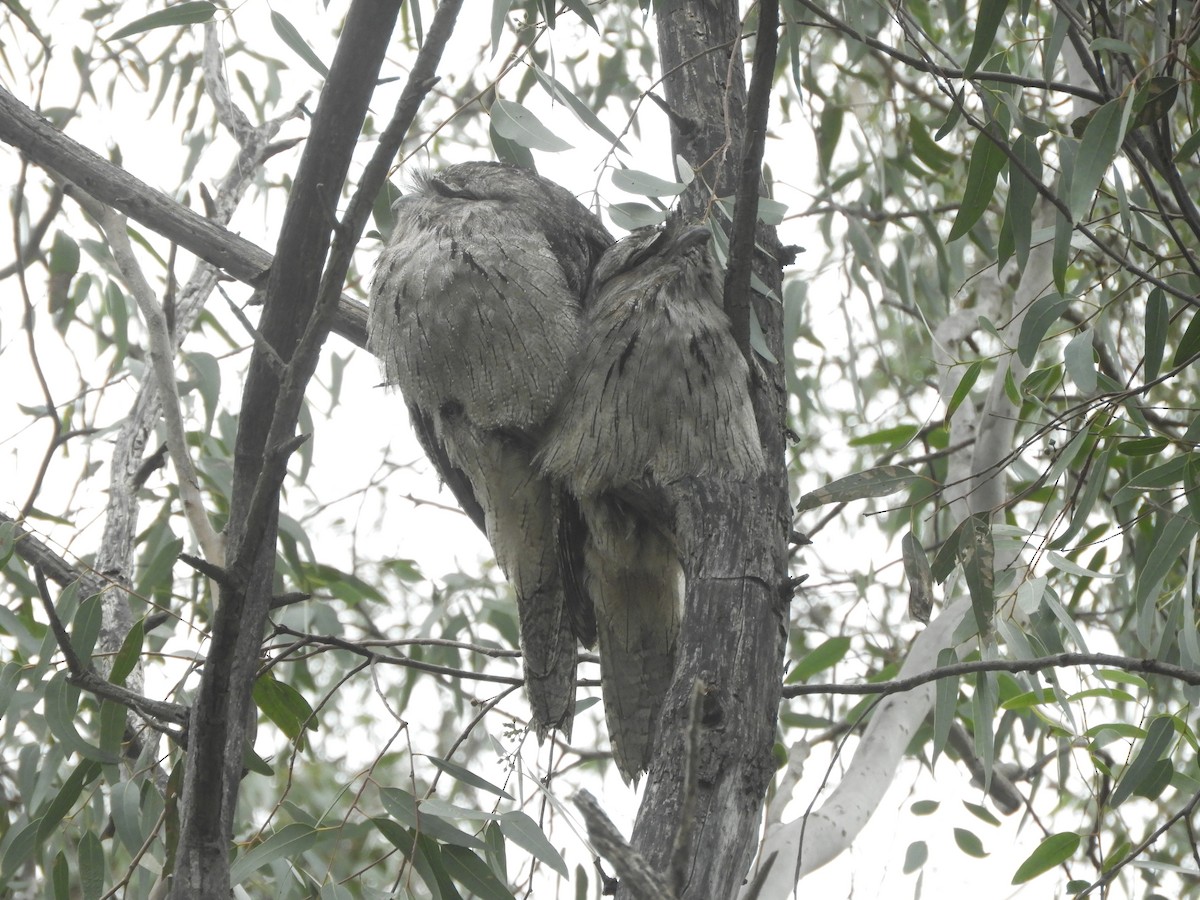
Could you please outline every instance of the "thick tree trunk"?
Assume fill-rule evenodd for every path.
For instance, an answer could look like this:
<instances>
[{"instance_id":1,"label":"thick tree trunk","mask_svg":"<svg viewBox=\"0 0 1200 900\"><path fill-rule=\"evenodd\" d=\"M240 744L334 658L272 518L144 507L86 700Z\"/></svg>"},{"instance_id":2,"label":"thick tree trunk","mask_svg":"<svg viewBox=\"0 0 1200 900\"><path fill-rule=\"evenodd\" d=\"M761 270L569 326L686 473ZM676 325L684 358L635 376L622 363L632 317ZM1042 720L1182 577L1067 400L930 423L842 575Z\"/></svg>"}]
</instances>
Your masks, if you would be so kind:
<instances>
[{"instance_id":1,"label":"thick tree trunk","mask_svg":"<svg viewBox=\"0 0 1200 900\"><path fill-rule=\"evenodd\" d=\"M686 609L679 641L679 663L660 723L659 740L632 844L658 872L669 873L679 897L714 900L733 896L743 880L757 835L762 801L774 769L772 758L789 600L786 545L790 518L783 445L786 406L781 371L759 358L754 400L769 473L755 485L711 479L681 485L675 500L687 579ZM682 216L695 221L710 204L712 196L732 197L738 183L747 102L737 3L667 2L658 12L659 47L666 97L672 120L673 147L700 175L683 199ZM751 299L773 355L783 359L780 303L756 296ZM755 259L755 272L778 293L782 276L779 255ZM760 228L759 245L778 250L774 234ZM688 715L697 684L701 693L694 718Z\"/></svg>"}]
</instances>

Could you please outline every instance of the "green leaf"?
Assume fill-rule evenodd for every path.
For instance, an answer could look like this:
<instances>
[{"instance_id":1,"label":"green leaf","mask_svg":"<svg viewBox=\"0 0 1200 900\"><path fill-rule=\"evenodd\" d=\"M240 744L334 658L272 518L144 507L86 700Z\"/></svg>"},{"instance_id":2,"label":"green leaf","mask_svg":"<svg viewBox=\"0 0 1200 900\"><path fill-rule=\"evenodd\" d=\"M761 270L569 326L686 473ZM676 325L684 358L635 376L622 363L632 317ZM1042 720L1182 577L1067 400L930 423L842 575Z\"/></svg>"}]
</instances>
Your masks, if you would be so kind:
<instances>
[{"instance_id":1,"label":"green leaf","mask_svg":"<svg viewBox=\"0 0 1200 900\"><path fill-rule=\"evenodd\" d=\"M482 840L462 831L440 817L420 811L418 803L412 794L397 788L382 788L379 794L385 809L397 822L439 842L475 849L485 849L486 846Z\"/></svg>"},{"instance_id":2,"label":"green leaf","mask_svg":"<svg viewBox=\"0 0 1200 900\"><path fill-rule=\"evenodd\" d=\"M990 519L987 514L976 514L965 520L971 524L963 530L960 540L960 551L963 561L963 571L980 634L987 634L991 629L995 607L994 584L994 547Z\"/></svg>"},{"instance_id":3,"label":"green leaf","mask_svg":"<svg viewBox=\"0 0 1200 900\"><path fill-rule=\"evenodd\" d=\"M500 40L503 34L506 17L511 6L512 0L493 0L491 19L491 54L494 59L498 49Z\"/></svg>"},{"instance_id":4,"label":"green leaf","mask_svg":"<svg viewBox=\"0 0 1200 900\"><path fill-rule=\"evenodd\" d=\"M645 172L628 169L613 169L611 175L612 184L627 193L651 197L676 196L686 190L686 184L666 180Z\"/></svg>"},{"instance_id":5,"label":"green leaf","mask_svg":"<svg viewBox=\"0 0 1200 900\"><path fill-rule=\"evenodd\" d=\"M48 268L52 274L69 278L77 273L80 260L80 249L75 240L61 230L57 230L54 237L50 253Z\"/></svg>"},{"instance_id":6,"label":"green leaf","mask_svg":"<svg viewBox=\"0 0 1200 900\"><path fill-rule=\"evenodd\" d=\"M1118 488L1111 501L1113 506L1118 506L1136 499L1148 491L1170 487L1183 481L1187 460L1186 456L1178 455L1161 464L1136 475Z\"/></svg>"},{"instance_id":7,"label":"green leaf","mask_svg":"<svg viewBox=\"0 0 1200 900\"><path fill-rule=\"evenodd\" d=\"M842 134L845 110L842 104L833 97L826 97L822 107L816 131L818 172L823 176L829 174L834 152Z\"/></svg>"},{"instance_id":8,"label":"green leaf","mask_svg":"<svg viewBox=\"0 0 1200 900\"><path fill-rule=\"evenodd\" d=\"M261 711L290 739L297 742L302 749L305 742L300 740L305 729L317 731L319 726L311 706L297 690L286 683L278 681L269 672L256 679L253 689L254 701Z\"/></svg>"},{"instance_id":9,"label":"green leaf","mask_svg":"<svg viewBox=\"0 0 1200 900\"><path fill-rule=\"evenodd\" d=\"M1194 313L1180 341L1172 362L1172 367L1178 367L1189 361L1200 352L1200 313Z\"/></svg>"},{"instance_id":10,"label":"green leaf","mask_svg":"<svg viewBox=\"0 0 1200 900\"><path fill-rule=\"evenodd\" d=\"M114 659L110 677L112 683L120 686L124 685L128 676L136 666L141 652L144 635L145 619L139 619L132 627L126 636L119 651Z\"/></svg>"},{"instance_id":11,"label":"green leaf","mask_svg":"<svg viewBox=\"0 0 1200 900\"><path fill-rule=\"evenodd\" d=\"M955 841L959 848L965 853L976 858L984 858L989 855L984 849L981 841L974 833L966 829L960 828L955 828L954 833Z\"/></svg>"},{"instance_id":12,"label":"green leaf","mask_svg":"<svg viewBox=\"0 0 1200 900\"><path fill-rule=\"evenodd\" d=\"M117 30L108 40L116 40L160 27L181 26L206 22L212 19L216 10L215 4L206 0L199 0L199 2L186 2L177 4L142 17Z\"/></svg>"},{"instance_id":13,"label":"green leaf","mask_svg":"<svg viewBox=\"0 0 1200 900\"><path fill-rule=\"evenodd\" d=\"M20 680L22 672L22 666L15 662L7 662L0 669L0 721L2 721L8 707L15 695L16 688Z\"/></svg>"},{"instance_id":14,"label":"green leaf","mask_svg":"<svg viewBox=\"0 0 1200 900\"><path fill-rule=\"evenodd\" d=\"M65 853L60 850L55 856L51 874L51 879L53 887L55 900L70 900L71 895L70 888L70 867Z\"/></svg>"},{"instance_id":15,"label":"green leaf","mask_svg":"<svg viewBox=\"0 0 1200 900\"><path fill-rule=\"evenodd\" d=\"M1097 375L1093 345L1093 333L1091 329L1085 329L1071 339L1064 352L1064 363L1067 372L1081 394L1090 396L1097 388Z\"/></svg>"},{"instance_id":16,"label":"green leaf","mask_svg":"<svg viewBox=\"0 0 1200 900\"><path fill-rule=\"evenodd\" d=\"M612 146L622 150L627 150L618 136L598 117L594 111L568 88L548 73L534 65L533 72L548 93L553 97L565 103L582 123L602 137Z\"/></svg>"},{"instance_id":17,"label":"green leaf","mask_svg":"<svg viewBox=\"0 0 1200 900\"><path fill-rule=\"evenodd\" d=\"M7 844L3 857L0 861L0 883L4 882L26 863L37 851L41 844L38 835L40 827L40 820L36 819L23 827L13 835L12 832L6 832L5 839Z\"/></svg>"},{"instance_id":18,"label":"green leaf","mask_svg":"<svg viewBox=\"0 0 1200 900\"><path fill-rule=\"evenodd\" d=\"M498 821L491 821L484 826L483 838L487 846L486 856L490 868L503 880L508 881L507 845L505 837Z\"/></svg>"},{"instance_id":19,"label":"green leaf","mask_svg":"<svg viewBox=\"0 0 1200 900\"><path fill-rule=\"evenodd\" d=\"M1147 382L1155 380L1158 376L1164 353L1169 322L1169 312L1166 297L1162 289L1155 287L1148 296L1145 318L1145 353L1144 376Z\"/></svg>"},{"instance_id":20,"label":"green leaf","mask_svg":"<svg viewBox=\"0 0 1200 900\"><path fill-rule=\"evenodd\" d=\"M41 824L38 831L38 842L43 844L71 810L78 799L84 787L101 775L101 765L96 761L86 759L80 762L64 782L55 796L43 809L39 818Z\"/></svg>"},{"instance_id":21,"label":"green leaf","mask_svg":"<svg viewBox=\"0 0 1200 900\"><path fill-rule=\"evenodd\" d=\"M1162 436L1152 436L1143 438L1137 438L1121 441L1116 444L1117 452L1127 456L1150 456L1158 454L1171 445L1170 439Z\"/></svg>"},{"instance_id":22,"label":"green leaf","mask_svg":"<svg viewBox=\"0 0 1200 900\"><path fill-rule=\"evenodd\" d=\"M1022 884L1058 866L1074 855L1080 843L1080 835L1074 832L1065 832L1051 835L1043 840L1018 868L1012 879L1012 884Z\"/></svg>"},{"instance_id":23,"label":"green leaf","mask_svg":"<svg viewBox=\"0 0 1200 900\"><path fill-rule=\"evenodd\" d=\"M104 891L104 885L107 872L103 846L94 831L85 831L80 839L77 850L79 872L83 900L99 900Z\"/></svg>"},{"instance_id":24,"label":"green leaf","mask_svg":"<svg viewBox=\"0 0 1200 900\"><path fill-rule=\"evenodd\" d=\"M525 850L537 859L548 865L563 877L568 877L568 870L565 861L535 821L527 814L517 809L501 816L499 823L505 837Z\"/></svg>"},{"instance_id":25,"label":"green leaf","mask_svg":"<svg viewBox=\"0 0 1200 900\"><path fill-rule=\"evenodd\" d=\"M1005 214L1006 221L1010 223L1014 244L1014 250L1019 269L1023 271L1027 263L1032 240L1033 209L1039 195L1036 182L1041 180L1043 167L1036 143L1027 135L1020 135L1013 144L1014 159L1008 160L1009 188ZM1031 175L1027 176L1017 164L1018 160Z\"/></svg>"},{"instance_id":26,"label":"green leaf","mask_svg":"<svg viewBox=\"0 0 1200 900\"><path fill-rule=\"evenodd\" d=\"M276 33L290 49L319 74L326 78L330 75L328 68L291 22L279 12L272 10L270 16L272 25Z\"/></svg>"},{"instance_id":27,"label":"green leaf","mask_svg":"<svg viewBox=\"0 0 1200 900\"><path fill-rule=\"evenodd\" d=\"M923 867L928 858L928 849L927 844L923 841L916 841L909 844L907 848L902 870L904 874L910 874Z\"/></svg>"},{"instance_id":28,"label":"green leaf","mask_svg":"<svg viewBox=\"0 0 1200 900\"><path fill-rule=\"evenodd\" d=\"M1066 289L1066 275L1070 263L1072 247L1071 243L1074 232L1072 223L1068 217L1056 210L1055 219L1055 229L1052 259L1052 269L1054 284L1060 294L1065 293Z\"/></svg>"},{"instance_id":29,"label":"green leaf","mask_svg":"<svg viewBox=\"0 0 1200 900\"><path fill-rule=\"evenodd\" d=\"M792 684L805 681L814 675L832 667L842 660L848 651L851 643L850 638L845 636L835 636L828 639L804 656L787 675L786 683Z\"/></svg>"},{"instance_id":30,"label":"green leaf","mask_svg":"<svg viewBox=\"0 0 1200 900\"><path fill-rule=\"evenodd\" d=\"M1128 99L1119 97L1110 101L1095 111L1083 132L1067 195L1067 203L1073 221L1079 222L1087 211L1104 175L1115 159L1124 133L1124 113Z\"/></svg>"},{"instance_id":31,"label":"green leaf","mask_svg":"<svg viewBox=\"0 0 1200 900\"><path fill-rule=\"evenodd\" d=\"M986 807L982 805L963 800L963 805L970 813L980 820L990 825L997 827L1001 825L1001 821Z\"/></svg>"},{"instance_id":32,"label":"green leaf","mask_svg":"<svg viewBox=\"0 0 1200 900\"><path fill-rule=\"evenodd\" d=\"M834 480L823 487L803 495L797 505L797 513L830 503L885 496L898 492L922 480L921 476L902 466L882 466Z\"/></svg>"},{"instance_id":33,"label":"green leaf","mask_svg":"<svg viewBox=\"0 0 1200 900\"><path fill-rule=\"evenodd\" d=\"M902 556L905 573L909 584L909 614L914 620L928 624L933 602L933 577L927 555L916 536L910 531L902 538Z\"/></svg>"},{"instance_id":34,"label":"green leaf","mask_svg":"<svg viewBox=\"0 0 1200 900\"><path fill-rule=\"evenodd\" d=\"M440 770L466 785L497 795L508 800L515 799L508 792L486 780L462 766L428 754L423 755Z\"/></svg>"},{"instance_id":35,"label":"green leaf","mask_svg":"<svg viewBox=\"0 0 1200 900\"><path fill-rule=\"evenodd\" d=\"M1018 341L1018 358L1027 367L1032 365L1042 340L1049 328L1069 308L1069 301L1059 294L1055 293L1040 297L1031 304L1022 321Z\"/></svg>"},{"instance_id":36,"label":"green leaf","mask_svg":"<svg viewBox=\"0 0 1200 900\"><path fill-rule=\"evenodd\" d=\"M963 77L968 78L974 75L979 66L990 54L997 30L1003 19L1009 0L981 0L971 51L964 69Z\"/></svg>"},{"instance_id":37,"label":"green leaf","mask_svg":"<svg viewBox=\"0 0 1200 900\"><path fill-rule=\"evenodd\" d=\"M940 806L940 802L932 800L919 800L911 804L910 810L914 815L921 816L932 815Z\"/></svg>"},{"instance_id":38,"label":"green leaf","mask_svg":"<svg viewBox=\"0 0 1200 900\"><path fill-rule=\"evenodd\" d=\"M230 865L230 884L237 885L263 866L280 859L290 860L295 859L318 843L322 836L336 834L339 829L319 829L303 823L289 823L246 852L238 856Z\"/></svg>"},{"instance_id":39,"label":"green leaf","mask_svg":"<svg viewBox=\"0 0 1200 900\"><path fill-rule=\"evenodd\" d=\"M617 227L631 231L641 227L658 225L666 220L666 212L641 203L631 202L624 202L609 205L608 210L609 217Z\"/></svg>"},{"instance_id":40,"label":"green leaf","mask_svg":"<svg viewBox=\"0 0 1200 900\"><path fill-rule=\"evenodd\" d=\"M983 365L982 361L976 360L966 366L958 384L947 406L945 417L945 421L949 422L959 407L969 394L977 380Z\"/></svg>"},{"instance_id":41,"label":"green leaf","mask_svg":"<svg viewBox=\"0 0 1200 900\"><path fill-rule=\"evenodd\" d=\"M935 682L935 699L932 750L931 755L934 762L944 749L955 717L958 697L959 681L958 677L942 677ZM953 648L944 648L938 654L937 667L941 668L957 662L957 654Z\"/></svg>"},{"instance_id":42,"label":"green leaf","mask_svg":"<svg viewBox=\"0 0 1200 900\"><path fill-rule=\"evenodd\" d=\"M967 234L980 218L990 205L998 176L1008 158L1001 146L1004 142L1004 129L993 119L978 136L971 153L964 196L947 240L953 241Z\"/></svg>"},{"instance_id":43,"label":"green leaf","mask_svg":"<svg viewBox=\"0 0 1200 900\"><path fill-rule=\"evenodd\" d=\"M1164 513L1166 520L1156 531L1152 546L1142 570L1138 573L1135 594L1136 607L1140 610L1152 607L1157 597L1159 589L1167 575L1179 562L1187 547L1197 536L1198 525L1190 516Z\"/></svg>"},{"instance_id":44,"label":"green leaf","mask_svg":"<svg viewBox=\"0 0 1200 900\"><path fill-rule=\"evenodd\" d=\"M465 887L472 895L480 900L514 900L513 894L500 881L484 861L475 853L464 847L452 845L442 847L442 858L446 871L452 879Z\"/></svg>"},{"instance_id":45,"label":"green leaf","mask_svg":"<svg viewBox=\"0 0 1200 900\"><path fill-rule=\"evenodd\" d=\"M494 120L489 125L489 135L492 146L499 160L533 172L537 171L534 159L530 150L526 147L501 135L497 129Z\"/></svg>"},{"instance_id":46,"label":"green leaf","mask_svg":"<svg viewBox=\"0 0 1200 900\"><path fill-rule=\"evenodd\" d=\"M46 687L45 698L46 721L51 731L67 751L77 753L86 758L106 763L116 763L117 759L83 739L76 730L75 725L79 699L79 690L68 683L68 674L64 671L59 671L52 677Z\"/></svg>"},{"instance_id":47,"label":"green leaf","mask_svg":"<svg viewBox=\"0 0 1200 900\"><path fill-rule=\"evenodd\" d=\"M492 124L500 135L529 149L556 152L571 149L571 145L548 129L531 111L521 104L514 101L495 100L490 111Z\"/></svg>"},{"instance_id":48,"label":"green leaf","mask_svg":"<svg viewBox=\"0 0 1200 900\"><path fill-rule=\"evenodd\" d=\"M900 425L882 429L850 439L847 443L851 447L886 445L890 448L897 448L906 445L920 433L920 425Z\"/></svg>"},{"instance_id":49,"label":"green leaf","mask_svg":"<svg viewBox=\"0 0 1200 900\"><path fill-rule=\"evenodd\" d=\"M1166 755L1175 737L1175 723L1173 717L1162 715L1154 718L1151 722L1145 738L1132 761L1120 777L1109 799L1109 806L1115 808L1137 790L1157 768L1156 764Z\"/></svg>"},{"instance_id":50,"label":"green leaf","mask_svg":"<svg viewBox=\"0 0 1200 900\"><path fill-rule=\"evenodd\" d=\"M85 663L90 660L102 623L102 607L100 595L94 595L85 599L81 602L72 622L71 633L71 643L75 653Z\"/></svg>"}]
</instances>

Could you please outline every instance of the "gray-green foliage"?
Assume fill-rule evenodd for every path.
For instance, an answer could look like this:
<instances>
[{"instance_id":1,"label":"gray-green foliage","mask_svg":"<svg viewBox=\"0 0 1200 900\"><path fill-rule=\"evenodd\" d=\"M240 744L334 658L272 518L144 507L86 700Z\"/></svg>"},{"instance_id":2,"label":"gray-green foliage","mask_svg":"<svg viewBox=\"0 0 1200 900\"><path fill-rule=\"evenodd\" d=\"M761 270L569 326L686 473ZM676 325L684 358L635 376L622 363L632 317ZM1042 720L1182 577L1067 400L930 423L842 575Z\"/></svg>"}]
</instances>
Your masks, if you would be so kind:
<instances>
[{"instance_id":1,"label":"gray-green foliage","mask_svg":"<svg viewBox=\"0 0 1200 900\"><path fill-rule=\"evenodd\" d=\"M790 680L881 680L895 673L914 628L905 618L903 573L922 580L916 607L967 596L983 636L962 655L1009 660L1096 649L1200 669L1193 561L1200 511L1194 364L1200 349L1197 186L1196 23L1174 4L843 3L834 17L820 4L786 0L769 167L773 194L790 205L783 236L808 245L784 291L793 491L817 547L797 553L797 568L812 574L792 612ZM501 579L466 562L467 572L429 571L389 535L413 504L396 485L413 460L402 444L338 464L352 472L349 488L322 480L322 436L355 426L345 416L356 359L332 340L308 409L314 441L297 455L281 526L279 590L313 594L278 611L255 695L262 716L256 759L248 757L234 874L253 896L512 896L526 885L596 884L561 859L571 834L517 759L516 727L490 703L518 713L515 616ZM0 605L0 890L36 883L46 896L146 896L172 857L181 751L141 728L141 757L121 762L123 708L71 686L16 526L0 520L4 604ZM105 241L40 169L0 156L21 192L11 208L25 270L20 288L7 255L0 352L6 382L3 441L21 440L22 462L4 488L3 507L85 576L100 538L113 436L146 369L142 326ZM204 93L203 22L217 22L233 99L254 124L287 114L322 77L338 18L219 4L91 3L64 29L65 4L11 8L0 50L15 95L31 103L46 76L45 117L112 158L148 159L107 121L135 108L174 169L139 175L199 210L236 153ZM909 748L920 763L937 757L958 723L985 770L1011 773L1048 828L1013 881L1058 878L1075 892L1100 879L1198 795L1192 687L1115 668L1074 667L1078 680L995 673L941 681L930 722ZM571 189L598 188L616 225L655 223L693 172L639 141L657 122L653 41L639 4L497 2L483 31L462 40L479 65L454 65L405 147L415 165L490 155L528 164L544 152L578 153L590 169ZM136 626L116 643L116 675L168 692L189 664L161 655L201 650L213 600L209 583L178 559L192 545L169 471L150 474L141 488L129 603ZM207 510L218 528L226 515L240 382L250 336L215 294L184 344L176 371ZM270 243L296 155L290 146L255 170L234 226ZM862 717L864 701L790 698L782 710L783 739L821 741ZM1163 869L1120 870L1127 892L1182 889L1164 867L1193 860L1188 832L1176 824L1154 846ZM50 595L81 654L101 641L98 602L60 585ZM163 297L190 274L192 261L134 223L147 273ZM433 14L430 2L408 4L390 75L401 80ZM903 868L988 847L989 812L950 846L913 848ZM1013 430L992 465L971 469L976 440L1001 402ZM946 501L987 482L1003 500L965 515ZM554 761L567 778L600 779L600 763L570 751ZM590 145L567 150L560 122L578 122ZM347 288L363 296L374 236ZM400 420L398 400L378 395L374 414ZM589 174L603 160L633 170L612 177ZM250 290L220 287L239 306ZM305 134L296 120L280 139Z\"/></svg>"}]
</instances>

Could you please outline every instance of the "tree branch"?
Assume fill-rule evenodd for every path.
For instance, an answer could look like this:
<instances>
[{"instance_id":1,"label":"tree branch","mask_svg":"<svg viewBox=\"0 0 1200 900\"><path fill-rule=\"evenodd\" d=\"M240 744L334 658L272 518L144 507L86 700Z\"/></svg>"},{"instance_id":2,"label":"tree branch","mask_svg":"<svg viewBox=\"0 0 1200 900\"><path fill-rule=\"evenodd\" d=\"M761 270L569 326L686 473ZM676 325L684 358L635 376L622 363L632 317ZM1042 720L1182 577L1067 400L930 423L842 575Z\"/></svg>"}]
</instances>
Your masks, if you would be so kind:
<instances>
[{"instance_id":1,"label":"tree branch","mask_svg":"<svg viewBox=\"0 0 1200 900\"><path fill-rule=\"evenodd\" d=\"M731 321L733 336L752 370L756 365L750 345L751 280L758 220L758 202L762 181L762 163L773 84L778 41L779 15L778 0L760 0L758 7L759 18L751 79L747 97L746 120L724 286L724 308Z\"/></svg>"},{"instance_id":2,"label":"tree branch","mask_svg":"<svg viewBox=\"0 0 1200 900\"><path fill-rule=\"evenodd\" d=\"M957 663L931 669L909 677L868 684L818 684L785 686L782 691L785 698L819 694L860 695L888 695L910 691L917 687L946 678L955 678L978 672L1035 672L1047 669L1102 665L1129 671L1168 677L1193 686L1200 685L1200 671L1148 658L1141 659L1111 654L1066 652L1058 654L1022 660L979 660Z\"/></svg>"},{"instance_id":3,"label":"tree branch","mask_svg":"<svg viewBox=\"0 0 1200 900\"><path fill-rule=\"evenodd\" d=\"M18 148L33 162L69 181L77 183L90 195L125 214L243 282L260 288L266 281L273 258L267 251L188 209L60 132L0 86L0 140ZM366 341L366 306L344 296L340 301L333 331L363 348Z\"/></svg>"}]
</instances>

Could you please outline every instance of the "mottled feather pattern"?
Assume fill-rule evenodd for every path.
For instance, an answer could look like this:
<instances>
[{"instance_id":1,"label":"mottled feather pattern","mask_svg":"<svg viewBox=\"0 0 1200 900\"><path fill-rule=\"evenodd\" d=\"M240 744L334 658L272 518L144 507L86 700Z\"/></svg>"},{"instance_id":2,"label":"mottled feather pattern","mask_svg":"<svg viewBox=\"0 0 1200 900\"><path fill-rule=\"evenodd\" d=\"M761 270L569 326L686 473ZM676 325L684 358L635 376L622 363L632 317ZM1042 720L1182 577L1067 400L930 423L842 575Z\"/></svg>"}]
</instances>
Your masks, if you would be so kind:
<instances>
[{"instance_id":1,"label":"mottled feather pattern","mask_svg":"<svg viewBox=\"0 0 1200 900\"><path fill-rule=\"evenodd\" d=\"M749 396L748 368L731 335L728 319L721 308L721 277L711 257L705 228L639 231L609 248L595 269L582 326L582 346L569 387L547 433L538 463L567 489L578 513L559 522L560 555L569 609L590 608L601 658L603 695L615 761L624 779L633 780L650 765L660 711L674 672L676 643L683 604L683 575L670 495L688 477L717 476L746 480L762 472L764 460Z\"/></svg>"},{"instance_id":2,"label":"mottled feather pattern","mask_svg":"<svg viewBox=\"0 0 1200 900\"><path fill-rule=\"evenodd\" d=\"M730 333L728 318L720 307L721 284L701 229L691 229L674 239L659 233L636 233L611 247L597 267L576 375L548 436L540 462L547 471L564 480L576 494L588 495L638 482L662 486L690 476L726 475L735 479L752 477L763 470L764 460L748 392L748 368Z\"/></svg>"},{"instance_id":3,"label":"mottled feather pattern","mask_svg":"<svg viewBox=\"0 0 1200 900\"><path fill-rule=\"evenodd\" d=\"M536 470L532 459L578 351L580 306L592 267L611 239L598 219L563 189L532 173L499 163L461 163L417 178L412 191L395 204L396 227L378 263L371 294L368 342L382 362L387 380L401 389L419 440L464 509L485 531L517 597L527 690L539 739L556 727L569 734L574 709L576 644L566 606L556 545L555 494L561 489Z\"/></svg>"},{"instance_id":4,"label":"mottled feather pattern","mask_svg":"<svg viewBox=\"0 0 1200 900\"><path fill-rule=\"evenodd\" d=\"M531 173L500 164L466 163L417 178L412 192L396 203L396 229L379 262L372 290L369 338L388 378L403 392L418 439L463 508L486 533L517 597L527 690L539 738L557 727L569 733L574 706L575 637L598 646L605 708L616 765L628 781L649 767L662 705L673 676L683 597L683 573L670 497L691 476L750 478L762 471L763 459L748 394L748 371L720 307L721 283L703 228L644 230L614 244L597 219L563 189Z\"/></svg>"}]
</instances>

